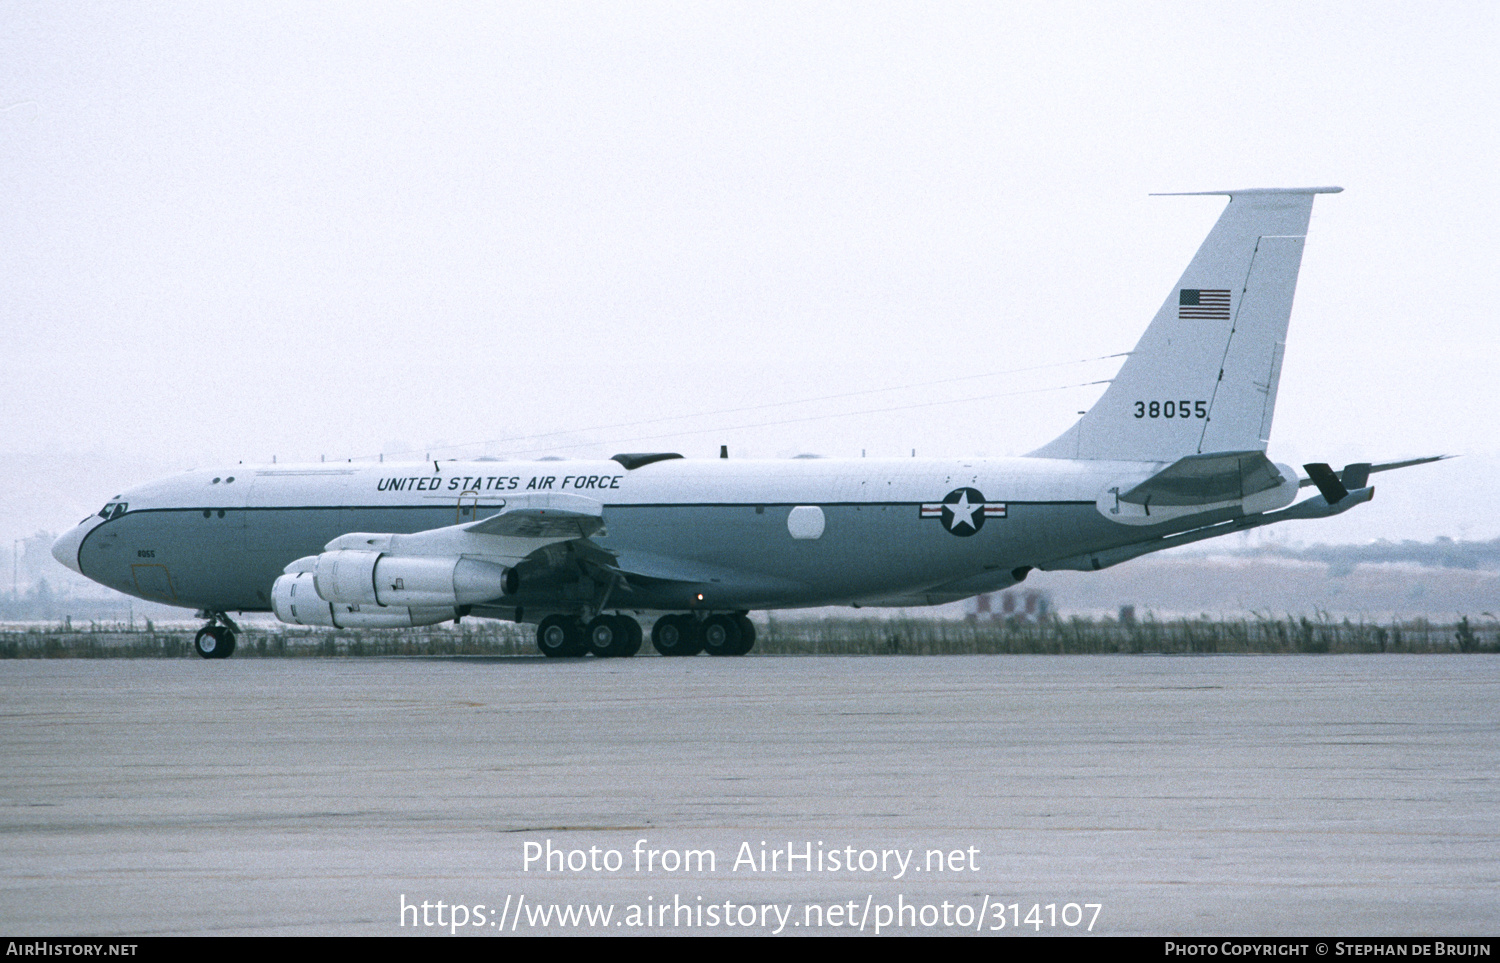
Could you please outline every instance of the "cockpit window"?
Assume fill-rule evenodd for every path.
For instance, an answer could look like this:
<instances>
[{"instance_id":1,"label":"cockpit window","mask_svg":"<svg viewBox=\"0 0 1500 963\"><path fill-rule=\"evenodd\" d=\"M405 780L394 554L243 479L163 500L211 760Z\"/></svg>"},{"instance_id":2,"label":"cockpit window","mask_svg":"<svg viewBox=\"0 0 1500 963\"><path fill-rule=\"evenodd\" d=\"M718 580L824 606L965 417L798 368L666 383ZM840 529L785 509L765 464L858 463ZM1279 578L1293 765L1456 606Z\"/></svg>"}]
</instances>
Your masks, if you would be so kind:
<instances>
[{"instance_id":1,"label":"cockpit window","mask_svg":"<svg viewBox=\"0 0 1500 963\"><path fill-rule=\"evenodd\" d=\"M106 520L117 518L126 513L129 504L125 502L110 502L105 505L98 514L99 517Z\"/></svg>"}]
</instances>

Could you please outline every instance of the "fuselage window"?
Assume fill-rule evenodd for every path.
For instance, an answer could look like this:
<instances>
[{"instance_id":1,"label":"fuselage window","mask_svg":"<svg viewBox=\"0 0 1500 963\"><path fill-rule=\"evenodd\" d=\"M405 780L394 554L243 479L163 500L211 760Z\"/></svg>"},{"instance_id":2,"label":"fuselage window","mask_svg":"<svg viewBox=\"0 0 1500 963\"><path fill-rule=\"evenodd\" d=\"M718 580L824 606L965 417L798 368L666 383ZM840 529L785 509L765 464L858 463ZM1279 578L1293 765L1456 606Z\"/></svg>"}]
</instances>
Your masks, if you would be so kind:
<instances>
[{"instance_id":1,"label":"fuselage window","mask_svg":"<svg viewBox=\"0 0 1500 963\"><path fill-rule=\"evenodd\" d=\"M120 517L127 511L128 504L124 502L110 502L105 505L103 509L98 513L98 517L107 520Z\"/></svg>"}]
</instances>

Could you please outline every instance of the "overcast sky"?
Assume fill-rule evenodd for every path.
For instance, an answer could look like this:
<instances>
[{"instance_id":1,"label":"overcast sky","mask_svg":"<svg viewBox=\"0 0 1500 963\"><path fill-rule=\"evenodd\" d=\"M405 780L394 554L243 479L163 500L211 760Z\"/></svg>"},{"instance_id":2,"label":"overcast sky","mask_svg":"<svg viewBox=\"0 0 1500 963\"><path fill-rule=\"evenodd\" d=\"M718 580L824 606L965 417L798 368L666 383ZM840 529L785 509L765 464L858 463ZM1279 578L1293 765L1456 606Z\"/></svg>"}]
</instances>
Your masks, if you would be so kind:
<instances>
[{"instance_id":1,"label":"overcast sky","mask_svg":"<svg viewBox=\"0 0 1500 963\"><path fill-rule=\"evenodd\" d=\"M1091 360L1130 349L1223 207L1222 197L1152 198L1150 192L1336 184L1347 191L1315 200L1269 454L1287 462L1381 460L1444 452L1465 458L1377 478L1376 501L1337 519L1285 527L1301 541L1497 537L1496 334L1500 8L1488 3L998 4L60 4L0 4L0 486L0 539L65 528L127 486L164 474L215 463L395 455L601 456L640 449L753 457L1020 454L1051 440L1094 400L1120 360Z\"/></svg>"}]
</instances>

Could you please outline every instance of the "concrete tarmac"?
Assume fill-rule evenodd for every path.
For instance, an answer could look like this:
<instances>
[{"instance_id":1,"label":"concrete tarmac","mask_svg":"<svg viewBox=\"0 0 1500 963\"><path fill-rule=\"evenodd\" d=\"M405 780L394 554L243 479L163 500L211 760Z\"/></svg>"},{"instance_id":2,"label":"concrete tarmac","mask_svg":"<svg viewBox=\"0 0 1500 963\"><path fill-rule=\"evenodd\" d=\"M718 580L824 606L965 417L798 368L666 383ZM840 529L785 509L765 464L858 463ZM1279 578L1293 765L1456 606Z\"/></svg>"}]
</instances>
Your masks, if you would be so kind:
<instances>
[{"instance_id":1,"label":"concrete tarmac","mask_svg":"<svg viewBox=\"0 0 1500 963\"><path fill-rule=\"evenodd\" d=\"M17 935L293 934L760 933L1259 935L1495 935L1500 925L1500 659L1490 655L1256 657L774 657L549 661L538 658L12 661L0 664L0 831L0 926Z\"/></svg>"}]
</instances>

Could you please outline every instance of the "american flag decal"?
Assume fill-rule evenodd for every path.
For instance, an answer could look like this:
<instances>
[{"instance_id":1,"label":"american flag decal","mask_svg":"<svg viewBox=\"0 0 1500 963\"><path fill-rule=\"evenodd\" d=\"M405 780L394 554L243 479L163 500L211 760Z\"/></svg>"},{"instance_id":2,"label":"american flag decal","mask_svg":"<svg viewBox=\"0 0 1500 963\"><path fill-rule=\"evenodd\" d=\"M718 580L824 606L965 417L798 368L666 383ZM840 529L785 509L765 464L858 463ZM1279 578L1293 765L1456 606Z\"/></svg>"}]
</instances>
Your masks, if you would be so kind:
<instances>
[{"instance_id":1,"label":"american flag decal","mask_svg":"<svg viewBox=\"0 0 1500 963\"><path fill-rule=\"evenodd\" d=\"M1179 294L1179 319L1230 320L1230 291L1226 289L1180 289Z\"/></svg>"}]
</instances>

